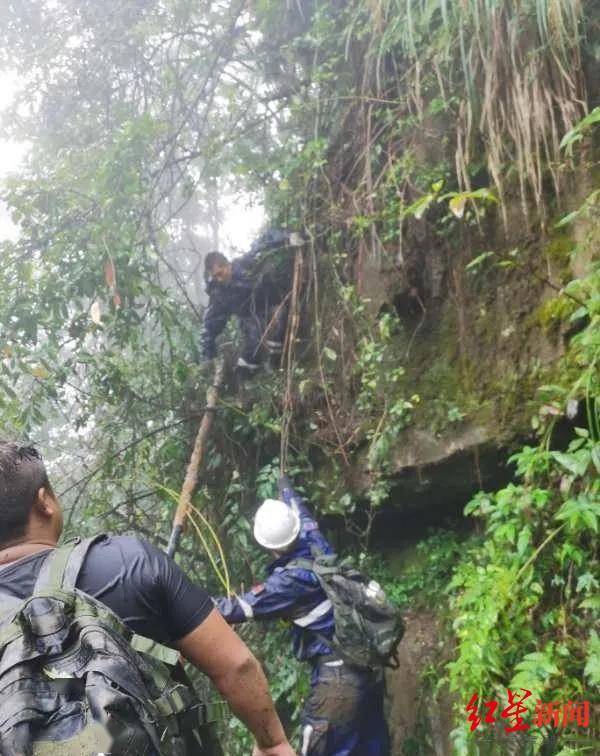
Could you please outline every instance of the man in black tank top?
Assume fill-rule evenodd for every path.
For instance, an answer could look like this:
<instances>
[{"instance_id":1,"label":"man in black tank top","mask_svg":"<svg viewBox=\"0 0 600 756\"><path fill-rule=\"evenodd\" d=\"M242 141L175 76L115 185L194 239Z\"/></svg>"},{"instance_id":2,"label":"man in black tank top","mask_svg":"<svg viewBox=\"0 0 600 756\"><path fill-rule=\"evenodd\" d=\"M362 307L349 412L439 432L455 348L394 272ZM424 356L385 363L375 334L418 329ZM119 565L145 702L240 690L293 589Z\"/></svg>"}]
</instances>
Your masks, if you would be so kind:
<instances>
[{"instance_id":1,"label":"man in black tank top","mask_svg":"<svg viewBox=\"0 0 600 756\"><path fill-rule=\"evenodd\" d=\"M242 719L256 738L254 756L293 756L270 696L264 673L254 656L223 619L205 590L191 582L176 564L163 553L144 540L133 536L105 536L91 546L77 580L77 588L97 599L114 611L133 632L177 649L192 663L211 678L236 715ZM62 533L62 510L49 482L42 459L35 448L0 440L0 615L12 599L23 600L31 595L39 571L49 551L55 548Z\"/></svg>"}]
</instances>

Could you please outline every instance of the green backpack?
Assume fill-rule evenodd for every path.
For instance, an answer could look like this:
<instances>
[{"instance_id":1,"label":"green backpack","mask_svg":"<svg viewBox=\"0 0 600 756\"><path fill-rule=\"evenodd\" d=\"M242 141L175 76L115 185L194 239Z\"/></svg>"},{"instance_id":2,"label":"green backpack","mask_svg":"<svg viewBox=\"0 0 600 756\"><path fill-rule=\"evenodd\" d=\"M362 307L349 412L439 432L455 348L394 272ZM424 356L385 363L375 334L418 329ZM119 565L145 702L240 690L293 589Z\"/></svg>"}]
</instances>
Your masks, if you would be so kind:
<instances>
[{"instance_id":1,"label":"green backpack","mask_svg":"<svg viewBox=\"0 0 600 756\"><path fill-rule=\"evenodd\" d=\"M103 754L114 756L179 756L220 752L205 727L209 719L207 706L198 702L190 687L174 680L166 662L177 663L178 653L133 634L108 607L75 588L77 577L89 548L100 536L53 550L44 560L31 597L21 601L0 592L0 675L0 756L89 756Z\"/></svg>"},{"instance_id":2,"label":"green backpack","mask_svg":"<svg viewBox=\"0 0 600 756\"><path fill-rule=\"evenodd\" d=\"M398 667L397 649L405 631L405 626L397 607L390 603L380 585L375 581L369 580L346 561L340 561L336 554L327 555L315 551L312 559L294 559L286 564L286 569L299 568L313 571L326 595L333 605L335 629L333 640L322 638L325 642L350 663L363 668Z\"/></svg>"}]
</instances>

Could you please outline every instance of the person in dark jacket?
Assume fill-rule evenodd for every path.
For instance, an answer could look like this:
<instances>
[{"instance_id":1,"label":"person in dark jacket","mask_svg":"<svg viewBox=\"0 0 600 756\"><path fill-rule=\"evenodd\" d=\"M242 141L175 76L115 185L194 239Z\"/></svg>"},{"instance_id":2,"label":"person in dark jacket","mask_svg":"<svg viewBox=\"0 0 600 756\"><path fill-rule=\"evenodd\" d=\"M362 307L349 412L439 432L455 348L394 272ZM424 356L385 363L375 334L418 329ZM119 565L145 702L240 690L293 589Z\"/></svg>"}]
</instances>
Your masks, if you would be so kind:
<instances>
[{"instance_id":1,"label":"person in dark jacket","mask_svg":"<svg viewBox=\"0 0 600 756\"><path fill-rule=\"evenodd\" d=\"M389 756L389 736L383 710L384 688L382 671L356 667L348 663L332 646L335 624L333 609L313 570L286 566L296 559L312 559L314 553L332 554L333 550L306 506L284 476L280 483L281 500L266 499L257 512L254 523L254 535L259 544L275 554L276 558L268 567L266 580L240 596L216 599L216 604L227 622L234 624L254 619L282 618L291 621L293 649L297 659L311 665L311 692L303 708L301 756Z\"/></svg>"},{"instance_id":2,"label":"person in dark jacket","mask_svg":"<svg viewBox=\"0 0 600 756\"><path fill-rule=\"evenodd\" d=\"M222 253L215 251L208 254L205 260L205 279L210 301L204 315L201 338L201 359L212 360L217 355L216 342L231 316L237 316L243 338L243 344L237 366L252 373L258 369L260 348L263 344L271 355L278 357L282 351L289 307L290 269L285 260L274 260L274 253L279 249L289 246L297 246L303 243L299 234L270 229L252 244L249 252L243 256L230 261Z\"/></svg>"}]
</instances>

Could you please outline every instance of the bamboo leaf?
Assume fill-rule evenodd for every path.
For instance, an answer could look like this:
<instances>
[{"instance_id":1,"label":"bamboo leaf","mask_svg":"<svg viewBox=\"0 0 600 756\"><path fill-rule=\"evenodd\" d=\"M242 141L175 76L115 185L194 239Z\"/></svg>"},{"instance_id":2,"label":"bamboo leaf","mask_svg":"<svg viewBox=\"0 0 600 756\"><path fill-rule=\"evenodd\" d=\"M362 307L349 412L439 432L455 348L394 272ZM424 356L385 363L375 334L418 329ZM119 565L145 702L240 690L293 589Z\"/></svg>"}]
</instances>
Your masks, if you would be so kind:
<instances>
[{"instance_id":1,"label":"bamboo leaf","mask_svg":"<svg viewBox=\"0 0 600 756\"><path fill-rule=\"evenodd\" d=\"M569 213L561 218L555 225L554 228L558 229L570 224L580 215L580 209L574 211Z\"/></svg>"}]
</instances>

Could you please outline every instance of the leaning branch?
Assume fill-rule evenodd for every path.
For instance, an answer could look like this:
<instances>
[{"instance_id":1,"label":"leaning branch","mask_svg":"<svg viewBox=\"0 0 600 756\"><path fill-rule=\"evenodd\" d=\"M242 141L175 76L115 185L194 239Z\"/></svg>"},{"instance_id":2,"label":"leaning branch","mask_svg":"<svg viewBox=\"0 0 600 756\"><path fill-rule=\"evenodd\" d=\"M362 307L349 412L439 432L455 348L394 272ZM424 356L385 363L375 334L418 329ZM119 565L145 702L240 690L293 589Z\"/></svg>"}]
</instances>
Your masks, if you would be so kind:
<instances>
[{"instance_id":1,"label":"leaning branch","mask_svg":"<svg viewBox=\"0 0 600 756\"><path fill-rule=\"evenodd\" d=\"M211 429L218 400L218 393L223 381L224 371L224 359L217 361L213 383L207 390L207 397L206 406L195 441L194 448L187 469L179 500L178 506L174 517L172 530L167 551L169 556L173 557L177 548L186 521L192 509L192 497L197 484L200 467L202 463L206 442Z\"/></svg>"}]
</instances>

